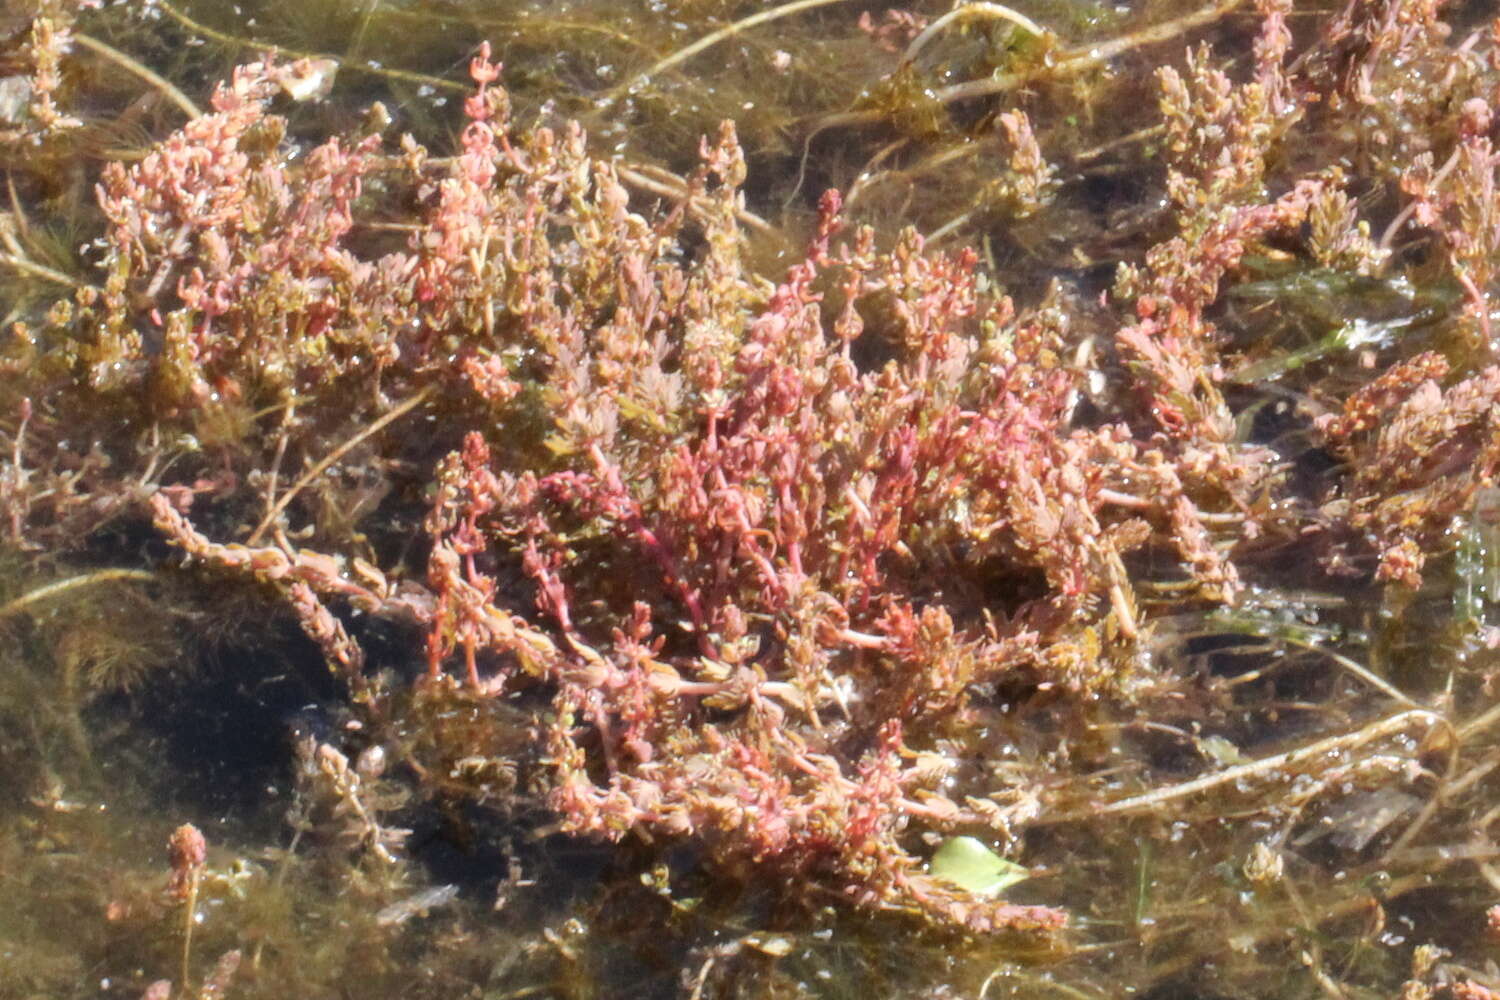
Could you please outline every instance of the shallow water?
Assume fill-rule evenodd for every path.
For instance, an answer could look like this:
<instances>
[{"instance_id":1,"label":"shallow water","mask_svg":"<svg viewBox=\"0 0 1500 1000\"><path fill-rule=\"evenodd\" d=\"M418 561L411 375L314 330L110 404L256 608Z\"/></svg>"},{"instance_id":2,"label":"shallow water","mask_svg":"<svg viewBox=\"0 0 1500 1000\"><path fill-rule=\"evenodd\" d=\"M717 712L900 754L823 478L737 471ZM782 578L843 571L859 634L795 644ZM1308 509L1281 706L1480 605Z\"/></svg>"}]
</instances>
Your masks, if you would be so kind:
<instances>
[{"instance_id":1,"label":"shallow water","mask_svg":"<svg viewBox=\"0 0 1500 1000\"><path fill-rule=\"evenodd\" d=\"M558 835L538 792L501 763L524 736L519 709L406 692L421 666L411 629L376 622L361 635L384 695L356 704L275 596L191 569L88 582L32 602L23 596L103 567L162 567L171 553L146 523L124 520L78 551L11 554L1 569L0 681L0 998L137 997L163 978L207 998L220 956L239 953L222 995L237 997L1035 997L1398 996L1405 981L1495 980L1483 915L1497 897L1487 778L1497 758L1484 735L1494 668L1495 538L1485 505L1453 525L1462 541L1410 595L1321 576L1310 553L1273 554L1254 563L1254 587L1231 612L1142 587L1149 633L1130 698L1074 704L989 690L966 719L975 751L959 779L978 789L1033 771L1059 806L1018 831L1012 846L1035 873L1007 898L1068 909L1073 926L1060 937L970 938L902 914L861 915L831 891L786 886L758 871L710 870L694 847L598 846ZM883 239L911 224L943 244L976 246L988 279L1026 303L1066 303L1080 338L1113 322L1096 300L1166 224L1149 128L1158 118L1152 68L1195 40L1245 44L1253 18L1216 19L1122 53L1103 70L1018 82L1045 149L1067 168L1054 201L1038 216L1018 208L988 104L936 100L939 89L1018 72L1050 57L1005 18L952 33L886 80L911 34L861 31L862 6L833 1L740 29L671 66L672 55L764 7L716 0L552 3L177 2L87 14L78 26L204 105L210 84L264 49L334 60L329 96L284 106L294 144L357 127L373 100L434 151L452 150L474 45L493 42L521 123L584 122L598 151L630 164L633 200L665 204L698 162L698 139L734 117L750 163L751 258L772 275L800 254L822 189L840 187ZM1454 289L1342 284L1304 273L1251 275L1222 311L1245 351L1234 403L1252 439L1275 445L1309 484L1328 461L1277 407L1342 379L1361 346L1449 345ZM183 115L126 61L95 53L70 71L89 136L59 170L18 169L12 197L63 258L100 223L90 197L102 160L133 160ZM1015 6L1079 49L1194 14L1199 4L1043 2ZM168 896L167 837L184 822L201 829L209 850L190 899ZM36 320L48 303L47 280L15 286L11 319ZM1385 328L1380 342L1328 339L1328 314ZM350 485L348 532L383 501L378 486ZM452 760L422 742L440 729L473 755ZM438 758L453 780L413 773L412 762ZM417 532L411 520L377 530Z\"/></svg>"}]
</instances>

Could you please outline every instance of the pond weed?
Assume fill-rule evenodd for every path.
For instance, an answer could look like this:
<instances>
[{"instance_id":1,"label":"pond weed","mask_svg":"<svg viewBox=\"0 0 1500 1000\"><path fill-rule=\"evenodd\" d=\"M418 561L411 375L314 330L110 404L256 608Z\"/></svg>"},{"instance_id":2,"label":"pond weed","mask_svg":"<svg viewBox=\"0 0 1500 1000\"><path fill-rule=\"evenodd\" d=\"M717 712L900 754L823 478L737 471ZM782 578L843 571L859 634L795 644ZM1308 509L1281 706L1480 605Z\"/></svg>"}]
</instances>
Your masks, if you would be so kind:
<instances>
[{"instance_id":1,"label":"pond weed","mask_svg":"<svg viewBox=\"0 0 1500 1000\"><path fill-rule=\"evenodd\" d=\"M12 176L5 256L17 283L1 405L5 533L19 581L127 574L5 620L8 797L17 807L4 835L27 886L67 868L49 911L88 924L75 953L12 927L28 990L95 970L128 996L166 975L198 990L221 956L240 952L233 992L283 995L345 985L372 994L1474 993L1493 979L1485 967L1495 657L1489 530L1496 450L1491 287L1496 35L1470 8L1402 0L1292 10L1288 4L1143 4L1133 13L1042 3L1011 17L957 18L910 48L945 11L920 7L861 22L853 7L832 3L752 24L741 4L580 6L561 20L528 7L371 4L244 12L216 4L36 12L13 37L15 76L30 82L2 140ZM213 827L105 775L143 771L142 706L179 696L197 707L192 630L163 538L252 631L269 605L292 630L254 656L232 657L243 690L310 694L295 736L252 742L290 820ZM192 820L208 831L197 933L186 973L158 885L166 832ZM926 869L951 836L973 836L1034 875L1000 899L979 899ZM329 66L252 62L207 100L202 77L226 75L268 42L336 61L335 95L296 89ZM1122 72L1146 51L1186 52L1151 79ZM218 716L266 732L284 724L227 699ZM507 30L505 74L469 42Z\"/></svg>"}]
</instances>

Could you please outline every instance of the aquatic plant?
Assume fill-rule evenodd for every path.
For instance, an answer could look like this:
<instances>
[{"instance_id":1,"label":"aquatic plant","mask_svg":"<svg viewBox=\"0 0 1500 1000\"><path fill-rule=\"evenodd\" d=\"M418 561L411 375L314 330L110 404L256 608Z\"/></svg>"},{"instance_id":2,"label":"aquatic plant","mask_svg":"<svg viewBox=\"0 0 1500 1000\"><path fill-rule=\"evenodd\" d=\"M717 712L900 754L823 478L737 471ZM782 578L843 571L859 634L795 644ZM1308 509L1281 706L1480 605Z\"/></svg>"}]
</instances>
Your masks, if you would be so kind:
<instances>
[{"instance_id":1,"label":"aquatic plant","mask_svg":"<svg viewBox=\"0 0 1500 1000\"><path fill-rule=\"evenodd\" d=\"M970 931L1055 932L1064 907L1023 905L943 879L940 847L989 837L1023 860L1067 854L1023 837L1043 825L1126 852L1151 823L1202 831L1222 798L1281 820L1213 889L1263 906L1235 949L1354 912L1333 886L1321 917L1290 881L1313 865L1288 845L1408 863L1414 840L1489 772L1484 732L1494 710L1449 711L1434 675L1398 677L1346 654L1370 624L1352 600L1267 598L1265 581L1349 578L1390 618L1422 599L1424 580L1474 564L1481 528L1496 471L1497 378L1487 304L1493 279L1495 30L1452 45L1432 3L1354 4L1325 16L1299 52L1284 0L1262 0L1247 67L1202 47L1158 74L1161 126L1118 141L1161 152L1159 172L1127 166L1163 196L1105 295L1096 272L1013 302L994 254L937 245L997 217L1072 235L1080 154L1036 105L994 109L996 166L933 237L857 226L836 191L821 197L806 246L769 277L750 249L746 154L731 124L701 142L698 167L653 206L632 193L631 166L595 155L581 126L520 124L487 47L474 59L459 151L439 158L410 137L388 143L381 111L336 139L300 140L273 104L318 68L268 59L242 66L201 113L135 160L103 170L97 280L14 328L3 376L11 400L0 500L9 545L64 551L142 513L189 559L274 591L363 711L369 746L304 745L294 834L342 855L397 863L407 822L358 762L378 750L435 800L474 802L574 836L634 843L657 860L686 843L717 872L750 881L770 871L799 904L836 897ZM1011 63L931 95L929 109L1009 93L1058 51L1062 76L1083 75L1090 56L998 13L1030 38ZM888 87L914 86L954 18L898 12L866 24L871 48L901 58ZM1464 610L1465 654L1487 663L1486 594L1480 587ZM855 185L853 196L951 164L943 150ZM950 121L930 135L909 126L876 159L953 140ZM897 118L875 103L813 127L827 131ZM1228 12L1226 3L1159 25L1165 39ZM1454 668L1463 694L1486 697L1493 677ZM1143 928L1151 881L1143 855L1132 910ZM1255 653L1277 657L1229 678L1224 664ZM1173 742L1171 752L1131 750L1140 733ZM1188 915L1170 933L1218 937ZM1112 878L1097 889L1115 905L1130 892ZM1434 68L1408 91L1398 81L1416 64Z\"/></svg>"},{"instance_id":2,"label":"aquatic plant","mask_svg":"<svg viewBox=\"0 0 1500 1000\"><path fill-rule=\"evenodd\" d=\"M613 164L589 159L582 131L511 133L497 66L480 54L461 155L434 170L410 140L399 161L378 155L379 137L323 144L293 168L278 119L265 111L280 71L267 62L242 68L212 106L136 165L106 170L99 196L109 227L106 283L54 317L78 332L51 362L73 368L104 399L150 387L153 414L222 454L219 474L157 491L150 500L157 526L191 554L283 587L303 627L356 687L366 660L328 600L424 626L430 684L457 655L469 689L504 698L536 688L551 704L535 718L553 806L579 834L698 836L723 857L824 872L863 903L919 905L977 929L1057 926L1058 912L969 899L925 874L906 845L912 820L937 829L1009 822L993 803L952 801L939 792L966 701L998 684L1057 687L1082 696L1125 686L1138 622L1122 555L1156 535L1174 545L1207 592L1230 595L1236 586L1171 458L1121 425L1070 427L1082 374L1062 363L1064 318L1054 305L1023 313L976 286L974 254L931 254L911 232L882 253L868 228L837 247L839 197L829 193L807 258L771 289L743 267L739 226L744 160L729 125L709 144L684 206L654 223L632 212ZM438 470L426 588L288 541L282 519L294 497L349 449L437 392L446 410L501 429L471 433ZM428 217L410 248L366 260L349 244L362 185L405 173ZM195 497L231 497L240 479L263 484L265 514L245 545L213 543L186 519ZM278 496L278 465L288 450L309 454L326 421L349 419L351 399L370 425ZM531 580L533 610L496 597L505 566ZM245 437L266 406L282 414L273 454ZM942 578L952 564L983 570L987 587ZM706 252L687 259L678 242L689 224ZM1035 147L1021 118L1011 124L1018 146ZM542 428L529 445L511 429Z\"/></svg>"},{"instance_id":3,"label":"aquatic plant","mask_svg":"<svg viewBox=\"0 0 1500 1000\"><path fill-rule=\"evenodd\" d=\"M73 17L77 11L99 6L97 2L58 0L28 5L21 23L28 24L26 37L16 54L17 72L5 79L5 110L0 116L0 147L9 152L27 147L39 147L58 134L80 127L82 121L65 111L58 101L63 83L61 73L63 57L72 45L71 30Z\"/></svg>"},{"instance_id":4,"label":"aquatic plant","mask_svg":"<svg viewBox=\"0 0 1500 1000\"><path fill-rule=\"evenodd\" d=\"M1061 346L1040 319L1015 321L1007 302L975 294L972 258L926 256L913 235L879 255L868 230L837 258L831 252L838 200L830 195L812 251L768 297L738 265L735 211L744 168L731 129L705 150L702 262L677 264L664 231L629 213L609 164L587 161L581 135L536 134L512 145L493 84L498 69L480 56L464 151L433 189L433 218L412 256L382 258L380 272L412 275L400 313L363 288L358 309L411 332L382 357L363 352L326 360L333 372L396 377L440 353L475 396L501 413L524 391L513 374L524 347L556 472L499 472L481 433L441 464L429 529L428 597L390 585L373 565L347 580L334 560L305 551L215 544L193 529L165 493L152 500L158 527L194 555L285 586L304 625L342 672L356 677L364 657L321 599L348 598L365 611L411 617L426 626L430 684L456 654L469 687L499 698L536 686L551 693L544 740L554 806L576 832L620 836L630 831L703 836L721 852L813 871L827 867L865 902L916 901L976 927L1056 925L1055 912L966 900L923 874L898 839L911 816L948 826L985 819L935 792L945 765L934 750L913 758L903 732L928 730L960 707L972 686L1015 675L1089 691L1115 682L1099 648L1135 625L1119 553L1150 533L1139 519L1107 513L1098 492L1147 467L1120 428L1068 433L1062 425L1077 379L1049 360ZM227 372L279 358L248 347L267 320L231 306L198 273L180 283L183 304L163 325L198 332L191 348L162 355L192 358L201 389L175 398L208 400L204 373L221 371L220 393L268 380ZM1053 594L1016 604L1003 623L925 582L923 568L960 543L999 576L1044 575ZM111 204L137 211L153 200L123 195L144 185L181 192L181 176L151 159L105 190ZM496 604L495 562L517 564L535 585L535 613ZM126 232L174 230L117 218L119 256L139 275L170 267ZM253 110L226 95L200 131L211 145L241 133ZM864 307L898 359L861 373L850 348L865 333ZM814 285L825 267L841 304L826 327ZM206 176L206 203L247 203ZM305 355L272 369L294 381ZM1102 633L1094 606L1102 599L1112 612ZM575 574L578 561L612 573ZM323 282L322 309L340 294ZM300 321L283 309L274 330ZM251 93L250 70L235 85Z\"/></svg>"}]
</instances>

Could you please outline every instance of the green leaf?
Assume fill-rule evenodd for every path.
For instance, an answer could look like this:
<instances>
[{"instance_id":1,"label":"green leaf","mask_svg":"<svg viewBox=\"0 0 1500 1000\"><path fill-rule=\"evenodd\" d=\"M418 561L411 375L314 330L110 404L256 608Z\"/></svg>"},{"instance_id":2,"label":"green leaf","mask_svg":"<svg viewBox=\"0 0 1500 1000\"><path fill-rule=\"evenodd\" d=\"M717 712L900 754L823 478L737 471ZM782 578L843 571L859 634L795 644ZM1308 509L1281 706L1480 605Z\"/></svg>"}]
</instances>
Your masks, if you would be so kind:
<instances>
[{"instance_id":1,"label":"green leaf","mask_svg":"<svg viewBox=\"0 0 1500 1000\"><path fill-rule=\"evenodd\" d=\"M944 842L934 855L929 866L930 874L948 881L973 894L983 896L993 896L1007 888L1031 877L1029 869L1004 859L973 837L959 835Z\"/></svg>"}]
</instances>

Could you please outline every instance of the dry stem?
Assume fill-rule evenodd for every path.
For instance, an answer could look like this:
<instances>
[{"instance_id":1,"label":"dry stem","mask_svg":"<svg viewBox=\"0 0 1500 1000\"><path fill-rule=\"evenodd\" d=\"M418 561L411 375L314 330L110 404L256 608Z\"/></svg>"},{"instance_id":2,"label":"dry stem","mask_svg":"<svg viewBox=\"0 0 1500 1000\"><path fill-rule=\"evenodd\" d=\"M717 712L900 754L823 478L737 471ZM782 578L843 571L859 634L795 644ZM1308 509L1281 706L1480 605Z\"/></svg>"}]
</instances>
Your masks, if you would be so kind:
<instances>
[{"instance_id":1,"label":"dry stem","mask_svg":"<svg viewBox=\"0 0 1500 1000\"><path fill-rule=\"evenodd\" d=\"M77 43L148 83L184 112L190 120L201 117L202 112L183 92L169 81L128 55L89 35L75 32L72 37Z\"/></svg>"},{"instance_id":2,"label":"dry stem","mask_svg":"<svg viewBox=\"0 0 1500 1000\"><path fill-rule=\"evenodd\" d=\"M843 2L845 0L793 0L795 1L750 16L702 37L697 41L660 60L645 71L608 94L599 106L599 110L608 111L623 97L662 72L676 66L724 40L760 24L811 9Z\"/></svg>"},{"instance_id":3,"label":"dry stem","mask_svg":"<svg viewBox=\"0 0 1500 1000\"><path fill-rule=\"evenodd\" d=\"M1161 803L1189 796L1248 778L1270 775L1333 752L1344 750L1402 731L1414 722L1421 721L1432 727L1449 725L1448 719L1434 712L1423 709L1410 709L1375 721L1355 731L1325 738L1270 757L1255 760L1185 782L1154 789L1148 792L1085 809L1042 817L1038 822L1049 824L1087 819L1105 815L1148 811Z\"/></svg>"},{"instance_id":4,"label":"dry stem","mask_svg":"<svg viewBox=\"0 0 1500 1000\"><path fill-rule=\"evenodd\" d=\"M35 589L0 606L0 619L8 618L36 604L75 589L118 580L134 580L149 583L158 579L154 573L143 570L123 568L113 568L88 573L54 582Z\"/></svg>"},{"instance_id":5,"label":"dry stem","mask_svg":"<svg viewBox=\"0 0 1500 1000\"><path fill-rule=\"evenodd\" d=\"M263 534L298 493L356 446L423 402L433 394L434 386L428 386L412 396L377 420L373 422L326 456L307 471L269 510L247 540L246 545L256 545Z\"/></svg>"},{"instance_id":6,"label":"dry stem","mask_svg":"<svg viewBox=\"0 0 1500 1000\"><path fill-rule=\"evenodd\" d=\"M1007 20L1035 36L1041 37L1051 33L1012 8L996 3L975 1L959 6L932 22L910 43L903 57L906 62L912 61L922 48L940 31L955 20L972 16L979 16Z\"/></svg>"},{"instance_id":7,"label":"dry stem","mask_svg":"<svg viewBox=\"0 0 1500 1000\"><path fill-rule=\"evenodd\" d=\"M470 86L459 82L416 72L372 65L364 62L344 60L326 53L295 49L250 38L245 38L212 28L193 19L165 0L158 0L156 6L190 31L224 44L293 59L332 59L341 71L348 70L465 94L470 92Z\"/></svg>"},{"instance_id":8,"label":"dry stem","mask_svg":"<svg viewBox=\"0 0 1500 1000\"><path fill-rule=\"evenodd\" d=\"M1001 74L936 89L934 95L941 104L1007 92L1044 78L1054 80L1063 79L1105 63L1129 50L1166 41L1216 21L1240 5L1244 0L1219 0L1219 2L1202 10L1101 43L1082 45L1065 51L1056 63L1020 72ZM831 128L864 125L882 121L884 112L872 109L826 115L817 119L811 136Z\"/></svg>"}]
</instances>

